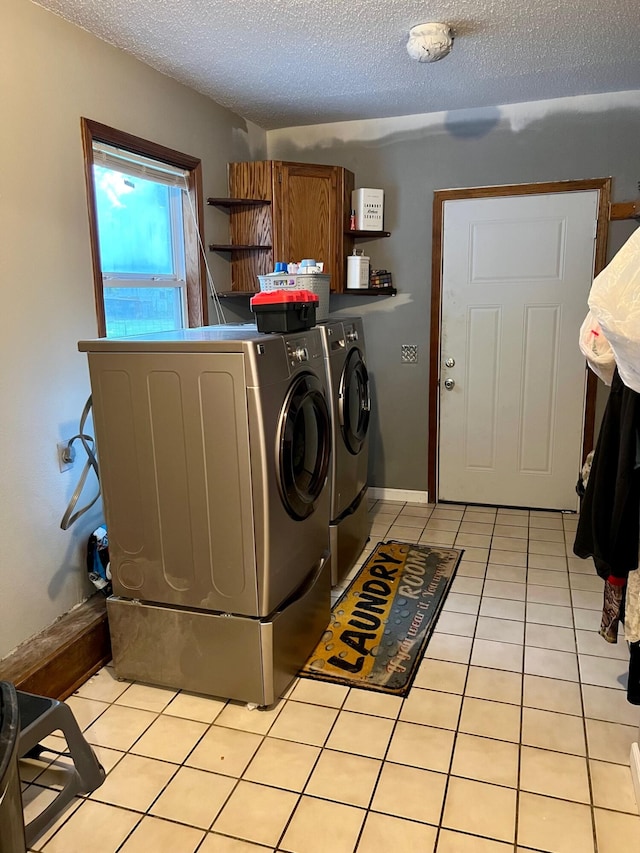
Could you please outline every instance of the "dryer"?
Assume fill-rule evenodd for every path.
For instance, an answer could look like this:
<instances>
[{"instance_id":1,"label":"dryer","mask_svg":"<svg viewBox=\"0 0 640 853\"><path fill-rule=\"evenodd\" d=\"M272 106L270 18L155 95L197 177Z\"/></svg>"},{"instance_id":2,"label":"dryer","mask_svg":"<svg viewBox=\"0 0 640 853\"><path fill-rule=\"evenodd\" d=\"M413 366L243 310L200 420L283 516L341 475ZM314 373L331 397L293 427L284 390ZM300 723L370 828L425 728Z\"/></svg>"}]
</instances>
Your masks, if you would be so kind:
<instances>
[{"instance_id":1,"label":"dryer","mask_svg":"<svg viewBox=\"0 0 640 853\"><path fill-rule=\"evenodd\" d=\"M331 493L330 526L332 585L341 582L353 566L368 538L369 530L367 507L368 433L371 406L370 389L365 357L364 327L360 317L330 319L318 326L322 334L330 409L332 414L332 443L333 451L330 474Z\"/></svg>"},{"instance_id":2,"label":"dryer","mask_svg":"<svg viewBox=\"0 0 640 853\"><path fill-rule=\"evenodd\" d=\"M208 327L133 337L79 342L79 349L88 353L104 508L107 523L114 594L107 602L115 672L119 676L268 706L282 694L329 623L330 605L329 510L330 421L321 335L316 329L287 335L259 334L254 325Z\"/></svg>"}]
</instances>

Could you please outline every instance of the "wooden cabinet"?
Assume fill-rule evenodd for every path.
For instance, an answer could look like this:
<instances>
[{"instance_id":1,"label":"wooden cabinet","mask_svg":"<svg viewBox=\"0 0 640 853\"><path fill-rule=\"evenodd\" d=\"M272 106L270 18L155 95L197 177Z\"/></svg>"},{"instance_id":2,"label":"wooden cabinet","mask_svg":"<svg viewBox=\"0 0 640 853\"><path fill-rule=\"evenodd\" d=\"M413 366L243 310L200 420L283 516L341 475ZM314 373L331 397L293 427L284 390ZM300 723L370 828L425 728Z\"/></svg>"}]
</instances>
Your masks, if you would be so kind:
<instances>
[{"instance_id":1,"label":"wooden cabinet","mask_svg":"<svg viewBox=\"0 0 640 853\"><path fill-rule=\"evenodd\" d=\"M275 262L298 262L306 257L324 262L326 272L330 274L332 292L344 292L346 282L346 254L352 251L353 242L348 233L351 192L354 187L354 174L342 167L274 161L229 163L229 199L209 199L209 203L224 207L229 212L230 244L213 244L210 249L230 252L232 288L234 292L255 292L258 288L257 276L273 271Z\"/></svg>"}]
</instances>

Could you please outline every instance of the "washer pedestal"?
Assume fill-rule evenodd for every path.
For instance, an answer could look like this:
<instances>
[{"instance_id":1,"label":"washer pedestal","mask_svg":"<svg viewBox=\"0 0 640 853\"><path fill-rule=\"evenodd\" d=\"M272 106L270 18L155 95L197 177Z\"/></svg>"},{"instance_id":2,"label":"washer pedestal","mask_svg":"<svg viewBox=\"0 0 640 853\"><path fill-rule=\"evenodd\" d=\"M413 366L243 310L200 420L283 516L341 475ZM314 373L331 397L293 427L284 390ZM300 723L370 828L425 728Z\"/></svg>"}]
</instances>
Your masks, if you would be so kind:
<instances>
[{"instance_id":1,"label":"washer pedestal","mask_svg":"<svg viewBox=\"0 0 640 853\"><path fill-rule=\"evenodd\" d=\"M107 601L115 671L118 678L143 681L198 693L267 706L272 704L282 695L325 631L330 617L330 558L327 552L319 566L296 593L268 617L262 619L168 606L111 596Z\"/></svg>"},{"instance_id":2,"label":"washer pedestal","mask_svg":"<svg viewBox=\"0 0 640 853\"><path fill-rule=\"evenodd\" d=\"M333 587L342 581L347 575L355 563L369 537L369 522L368 517L367 486L365 486L353 503L340 518L330 523L330 548L332 556L331 583Z\"/></svg>"}]
</instances>

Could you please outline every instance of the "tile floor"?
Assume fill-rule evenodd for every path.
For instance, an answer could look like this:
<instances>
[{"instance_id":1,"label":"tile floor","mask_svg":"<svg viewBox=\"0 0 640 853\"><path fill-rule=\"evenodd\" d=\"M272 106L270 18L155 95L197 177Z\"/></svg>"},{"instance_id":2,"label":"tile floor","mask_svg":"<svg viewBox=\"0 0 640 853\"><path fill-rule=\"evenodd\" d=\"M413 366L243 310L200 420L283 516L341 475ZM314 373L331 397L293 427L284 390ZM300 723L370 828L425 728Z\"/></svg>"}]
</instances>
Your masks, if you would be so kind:
<instances>
[{"instance_id":1,"label":"tile floor","mask_svg":"<svg viewBox=\"0 0 640 853\"><path fill-rule=\"evenodd\" d=\"M299 853L493 853L534 850L555 853L617 853L640 850L640 823L629 770L629 748L638 735L640 709L625 702L626 644L610 645L598 636L602 589L590 563L571 556L576 516L456 505L424 506L378 501L371 504L371 545L384 538L463 547L463 559L412 689L405 700L302 679L295 682L281 701L264 712L238 704L117 680L107 666L67 700L109 774L103 786L87 798L78 798L60 821L33 848L48 853L234 853L268 851ZM25 808L37 811L55 795L59 757L50 764L22 761ZM65 741L52 735L46 745L62 751Z\"/></svg>"}]
</instances>

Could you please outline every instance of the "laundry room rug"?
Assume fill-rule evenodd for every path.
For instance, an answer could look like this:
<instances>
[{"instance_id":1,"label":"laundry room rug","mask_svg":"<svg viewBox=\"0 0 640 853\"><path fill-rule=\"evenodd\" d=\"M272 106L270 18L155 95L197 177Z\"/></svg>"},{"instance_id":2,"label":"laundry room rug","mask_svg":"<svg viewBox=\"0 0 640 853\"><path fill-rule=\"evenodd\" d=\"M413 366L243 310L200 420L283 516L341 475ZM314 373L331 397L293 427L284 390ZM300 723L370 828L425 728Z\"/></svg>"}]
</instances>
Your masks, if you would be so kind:
<instances>
[{"instance_id":1,"label":"laundry room rug","mask_svg":"<svg viewBox=\"0 0 640 853\"><path fill-rule=\"evenodd\" d=\"M330 623L327 630L299 673L303 677L402 696L407 695L450 587L463 551L427 545L388 541L378 543L367 561L332 609Z\"/></svg>"}]
</instances>

